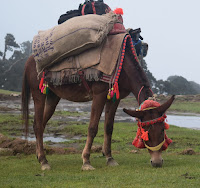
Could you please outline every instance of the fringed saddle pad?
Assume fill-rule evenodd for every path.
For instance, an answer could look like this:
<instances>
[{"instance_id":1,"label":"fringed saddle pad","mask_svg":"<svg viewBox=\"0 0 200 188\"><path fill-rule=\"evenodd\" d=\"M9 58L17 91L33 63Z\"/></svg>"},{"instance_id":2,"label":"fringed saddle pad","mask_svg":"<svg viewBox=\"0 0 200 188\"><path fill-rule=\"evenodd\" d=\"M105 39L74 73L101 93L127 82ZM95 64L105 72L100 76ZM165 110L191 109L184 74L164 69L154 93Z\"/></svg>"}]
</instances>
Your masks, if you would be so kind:
<instances>
[{"instance_id":1,"label":"fringed saddle pad","mask_svg":"<svg viewBox=\"0 0 200 188\"><path fill-rule=\"evenodd\" d=\"M89 68L82 71L78 71L77 69L66 69L56 72L48 72L45 77L45 81L52 83L57 86L60 85L76 83L80 83L82 81L80 77L81 74L85 80L88 81L100 81L101 77L102 77L103 73L98 70L90 68Z\"/></svg>"},{"instance_id":2,"label":"fringed saddle pad","mask_svg":"<svg viewBox=\"0 0 200 188\"><path fill-rule=\"evenodd\" d=\"M108 83L112 86L118 81L124 59L125 53L125 49L128 49L133 58L135 58L139 63L130 35L123 33L124 34L109 35L101 46L95 49L88 50L88 51L81 54L75 57L72 57L61 62L59 66L53 67L45 73L45 81L52 83L54 85L59 85L75 83L79 83L82 81L80 77L80 71L86 81L102 81ZM84 61L95 61L99 60L98 64L89 68L84 68ZM70 61L72 66L69 69Z\"/></svg>"}]
</instances>

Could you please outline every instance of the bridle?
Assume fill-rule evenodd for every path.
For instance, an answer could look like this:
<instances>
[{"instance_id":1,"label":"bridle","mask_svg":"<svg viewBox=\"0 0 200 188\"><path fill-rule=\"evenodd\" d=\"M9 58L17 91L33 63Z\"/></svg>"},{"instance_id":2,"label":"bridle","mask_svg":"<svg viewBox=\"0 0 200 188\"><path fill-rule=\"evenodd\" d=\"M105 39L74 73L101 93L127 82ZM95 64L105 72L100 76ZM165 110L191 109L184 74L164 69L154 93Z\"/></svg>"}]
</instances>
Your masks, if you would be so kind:
<instances>
[{"instance_id":1,"label":"bridle","mask_svg":"<svg viewBox=\"0 0 200 188\"><path fill-rule=\"evenodd\" d=\"M166 129L169 127L167 123L165 123L164 120L165 122L166 116L167 118L166 114L163 114L162 116L155 119L143 122L138 119L138 125L137 123L139 130L140 128L139 134L141 134L141 137L143 140L145 147L152 151L156 151L160 150L163 145L165 142L165 136L162 142L156 146L152 147L148 146L145 141L148 141L149 140L148 135L150 128L151 130L152 125L154 125L154 124L164 122L165 130ZM142 109L142 111L153 109L157 107L157 105L161 105L160 104L155 102L156 104L156 106L151 106L144 109ZM145 86L142 86L140 90L139 89L138 98L138 103L139 105L139 101L141 93ZM148 131L145 131L143 127L145 126L150 126L148 130ZM153 91L149 88L149 89L152 93L153 95ZM143 103L140 106L139 110L141 110L141 106Z\"/></svg>"},{"instance_id":2,"label":"bridle","mask_svg":"<svg viewBox=\"0 0 200 188\"><path fill-rule=\"evenodd\" d=\"M138 102L139 105L139 101L142 90L146 87L144 86L142 86L138 93L138 98L137 96ZM148 87L152 94L153 95L154 94L150 87Z\"/></svg>"},{"instance_id":3,"label":"bridle","mask_svg":"<svg viewBox=\"0 0 200 188\"><path fill-rule=\"evenodd\" d=\"M159 144L157 146L151 147L146 144L144 140L144 143L145 147L150 150L153 151L159 151L165 142L165 137L164 140Z\"/></svg>"},{"instance_id":4,"label":"bridle","mask_svg":"<svg viewBox=\"0 0 200 188\"><path fill-rule=\"evenodd\" d=\"M158 118L151 120L143 122L142 123L139 119L138 122L138 127L140 130L142 134L141 137L143 140L145 147L152 151L156 151L160 150L163 145L165 142L165 136L164 139L161 143L156 146L152 147L148 146L145 141L148 141L149 140L148 135L148 133L152 126L153 125L157 123L159 123L164 122L167 116L164 113L164 115ZM149 131L146 131L142 128L145 126L150 126L148 130ZM148 110L149 108L148 109L144 109L144 110ZM153 108L154 107L150 108L153 109ZM167 127L166 125L165 128ZM154 108L156 108L155 106Z\"/></svg>"}]
</instances>

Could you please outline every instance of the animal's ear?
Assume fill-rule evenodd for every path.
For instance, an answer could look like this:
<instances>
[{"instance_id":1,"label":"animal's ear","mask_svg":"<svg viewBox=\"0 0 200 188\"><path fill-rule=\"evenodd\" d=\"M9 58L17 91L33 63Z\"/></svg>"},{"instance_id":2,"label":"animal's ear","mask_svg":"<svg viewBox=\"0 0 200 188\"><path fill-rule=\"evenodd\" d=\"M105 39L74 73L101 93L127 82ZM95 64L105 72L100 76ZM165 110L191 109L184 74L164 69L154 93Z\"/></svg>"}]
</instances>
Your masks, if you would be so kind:
<instances>
[{"instance_id":1,"label":"animal's ear","mask_svg":"<svg viewBox=\"0 0 200 188\"><path fill-rule=\"evenodd\" d=\"M171 105L175 98L175 95L173 95L169 100L160 106L155 109L158 111L158 112L164 114L162 113L166 113L165 112Z\"/></svg>"},{"instance_id":2,"label":"animal's ear","mask_svg":"<svg viewBox=\"0 0 200 188\"><path fill-rule=\"evenodd\" d=\"M123 111L129 115L133 117L138 117L136 118L142 119L144 116L145 111L144 113L144 111L140 111L130 110L124 108Z\"/></svg>"}]
</instances>

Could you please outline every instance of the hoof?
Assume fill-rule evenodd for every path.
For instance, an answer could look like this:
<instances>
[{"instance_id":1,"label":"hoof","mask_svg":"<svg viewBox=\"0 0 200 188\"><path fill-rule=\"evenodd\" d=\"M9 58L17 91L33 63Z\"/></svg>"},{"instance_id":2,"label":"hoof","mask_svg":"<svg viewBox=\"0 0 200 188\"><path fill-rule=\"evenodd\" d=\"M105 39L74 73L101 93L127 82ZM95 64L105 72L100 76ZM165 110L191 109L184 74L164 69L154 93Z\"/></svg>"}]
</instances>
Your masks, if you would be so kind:
<instances>
[{"instance_id":1,"label":"hoof","mask_svg":"<svg viewBox=\"0 0 200 188\"><path fill-rule=\"evenodd\" d=\"M110 166L118 166L119 164L111 157L107 159L107 165Z\"/></svg>"},{"instance_id":2,"label":"hoof","mask_svg":"<svg viewBox=\"0 0 200 188\"><path fill-rule=\"evenodd\" d=\"M49 164L44 164L41 166L41 170L44 170L42 171L46 170L50 170L51 168Z\"/></svg>"},{"instance_id":3,"label":"hoof","mask_svg":"<svg viewBox=\"0 0 200 188\"><path fill-rule=\"evenodd\" d=\"M85 171L91 170L95 170L96 169L89 164L85 164L82 166L82 170Z\"/></svg>"}]
</instances>

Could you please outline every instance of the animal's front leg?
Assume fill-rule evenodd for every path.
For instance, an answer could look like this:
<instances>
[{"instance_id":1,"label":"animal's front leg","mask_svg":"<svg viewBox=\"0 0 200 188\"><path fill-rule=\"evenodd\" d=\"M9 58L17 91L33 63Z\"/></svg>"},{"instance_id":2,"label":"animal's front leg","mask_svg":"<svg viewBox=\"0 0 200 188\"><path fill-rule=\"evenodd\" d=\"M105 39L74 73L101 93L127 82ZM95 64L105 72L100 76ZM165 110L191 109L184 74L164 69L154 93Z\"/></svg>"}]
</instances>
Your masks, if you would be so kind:
<instances>
[{"instance_id":1,"label":"animal's front leg","mask_svg":"<svg viewBox=\"0 0 200 188\"><path fill-rule=\"evenodd\" d=\"M99 94L101 95L93 96L93 99L91 111L90 123L89 123L87 139L85 147L82 153L83 164L82 169L83 170L94 170L90 163L90 153L92 145L94 138L96 135L98 131L98 126L101 115L104 107L106 98L106 94Z\"/></svg>"},{"instance_id":2,"label":"animal's front leg","mask_svg":"<svg viewBox=\"0 0 200 188\"><path fill-rule=\"evenodd\" d=\"M113 158L111 152L111 144L113 128L115 114L118 106L119 104L119 100L117 100L114 104L112 101L108 101L106 104L105 115L104 132L104 141L103 152L106 157L107 163L107 165L112 166L117 166L118 164Z\"/></svg>"}]
</instances>

